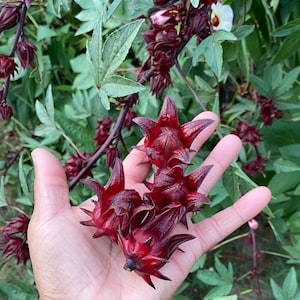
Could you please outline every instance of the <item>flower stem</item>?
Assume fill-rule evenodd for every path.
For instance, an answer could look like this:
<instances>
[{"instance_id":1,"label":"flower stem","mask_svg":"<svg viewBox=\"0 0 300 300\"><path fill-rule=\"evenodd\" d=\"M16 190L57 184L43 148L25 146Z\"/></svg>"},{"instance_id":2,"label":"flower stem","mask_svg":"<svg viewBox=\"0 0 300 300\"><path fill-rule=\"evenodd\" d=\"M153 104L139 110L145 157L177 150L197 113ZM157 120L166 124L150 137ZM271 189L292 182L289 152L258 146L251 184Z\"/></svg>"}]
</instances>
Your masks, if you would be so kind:
<instances>
[{"instance_id":1,"label":"flower stem","mask_svg":"<svg viewBox=\"0 0 300 300\"><path fill-rule=\"evenodd\" d=\"M18 42L20 38L20 37L23 33L24 24L27 11L27 7L25 3L23 3L21 4L22 8L20 18L15 36L9 55L10 57L14 57L17 47ZM10 75L9 77L5 79L3 92L2 101L2 102L6 103L6 100L8 93L10 82Z\"/></svg>"},{"instance_id":2,"label":"flower stem","mask_svg":"<svg viewBox=\"0 0 300 300\"><path fill-rule=\"evenodd\" d=\"M254 280L255 288L254 290L257 296L257 299L260 300L262 299L261 290L259 281L259 277L258 264L257 260L259 252L258 251L256 239L255 229L250 228L250 234L252 241L252 246L253 256L252 260L253 264L252 271L251 273Z\"/></svg>"},{"instance_id":3,"label":"flower stem","mask_svg":"<svg viewBox=\"0 0 300 300\"><path fill-rule=\"evenodd\" d=\"M175 65L178 72L183 80L186 84L187 86L190 90L199 104L203 110L203 111L207 111L207 109L203 102L197 93L197 92L191 84L187 79L182 69L179 64L177 58L175 61Z\"/></svg>"}]
</instances>

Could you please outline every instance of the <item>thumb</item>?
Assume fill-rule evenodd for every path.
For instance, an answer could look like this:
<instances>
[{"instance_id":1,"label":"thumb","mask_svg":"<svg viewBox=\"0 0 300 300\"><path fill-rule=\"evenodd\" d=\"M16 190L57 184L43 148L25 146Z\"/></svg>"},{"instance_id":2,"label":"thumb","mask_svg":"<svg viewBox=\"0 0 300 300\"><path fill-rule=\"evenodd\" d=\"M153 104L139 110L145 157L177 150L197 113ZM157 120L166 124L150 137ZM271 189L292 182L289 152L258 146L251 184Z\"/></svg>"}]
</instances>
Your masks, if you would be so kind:
<instances>
[{"instance_id":1,"label":"thumb","mask_svg":"<svg viewBox=\"0 0 300 300\"><path fill-rule=\"evenodd\" d=\"M33 216L45 222L62 212L66 209L70 208L68 187L65 173L60 163L51 153L44 149L35 149L32 153L32 157L34 164L35 177L34 184L34 209Z\"/></svg>"}]
</instances>

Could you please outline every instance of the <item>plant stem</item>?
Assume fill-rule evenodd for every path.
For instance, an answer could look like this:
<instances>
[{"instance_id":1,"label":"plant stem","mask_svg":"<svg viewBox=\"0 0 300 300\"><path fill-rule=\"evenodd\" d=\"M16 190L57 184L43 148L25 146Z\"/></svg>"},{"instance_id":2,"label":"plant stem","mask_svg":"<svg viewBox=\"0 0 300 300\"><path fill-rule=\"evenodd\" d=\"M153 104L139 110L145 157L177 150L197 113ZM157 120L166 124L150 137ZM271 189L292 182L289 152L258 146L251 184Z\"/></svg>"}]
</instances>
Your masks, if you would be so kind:
<instances>
[{"instance_id":1,"label":"plant stem","mask_svg":"<svg viewBox=\"0 0 300 300\"><path fill-rule=\"evenodd\" d=\"M9 55L10 57L14 57L17 47L17 45L21 35L23 34L23 29L26 15L27 11L27 7L25 3L23 3L21 4L22 8L20 18L15 36ZM5 102L7 97L10 83L10 75L9 77L5 79L3 92L2 101Z\"/></svg>"},{"instance_id":2,"label":"plant stem","mask_svg":"<svg viewBox=\"0 0 300 300\"><path fill-rule=\"evenodd\" d=\"M95 163L105 152L107 148L111 145L114 140L119 138L125 119L127 113L129 109L133 105L136 98L136 94L131 94L126 97L122 103L124 104L122 107L113 129L109 136L103 144L93 155L88 161L87 163L81 170L76 177L73 178L69 183L69 189L71 190L82 177L85 173L93 167ZM154 68L152 66L147 72L143 78L138 81L141 85L146 83L154 72Z\"/></svg>"},{"instance_id":3,"label":"plant stem","mask_svg":"<svg viewBox=\"0 0 300 300\"><path fill-rule=\"evenodd\" d=\"M256 240L255 230L251 228L250 229L250 233L252 241L253 260L253 264L252 271L251 273L254 280L255 288L254 290L257 296L257 299L260 300L262 299L261 291L260 287L259 278L259 274L257 258L258 256L258 250Z\"/></svg>"},{"instance_id":4,"label":"plant stem","mask_svg":"<svg viewBox=\"0 0 300 300\"><path fill-rule=\"evenodd\" d=\"M214 250L215 250L225 245L234 241L245 237L248 236L248 233L244 233L226 240L216 245L216 246L211 249Z\"/></svg>"},{"instance_id":5,"label":"plant stem","mask_svg":"<svg viewBox=\"0 0 300 300\"><path fill-rule=\"evenodd\" d=\"M208 110L199 96L197 92L191 84L187 79L182 69L179 64L177 59L176 59L174 64L175 64L177 70L182 78L186 84L203 110L204 111L208 111ZM221 132L219 127L217 127L216 130L217 136L218 134L219 139L222 139L223 137L222 133Z\"/></svg>"},{"instance_id":6,"label":"plant stem","mask_svg":"<svg viewBox=\"0 0 300 300\"><path fill-rule=\"evenodd\" d=\"M179 64L177 58L175 61L175 65L178 72L183 80L186 84L187 86L190 90L199 104L203 110L203 111L207 111L207 109L203 102L197 93L197 92L191 84L187 79L182 69Z\"/></svg>"}]
</instances>

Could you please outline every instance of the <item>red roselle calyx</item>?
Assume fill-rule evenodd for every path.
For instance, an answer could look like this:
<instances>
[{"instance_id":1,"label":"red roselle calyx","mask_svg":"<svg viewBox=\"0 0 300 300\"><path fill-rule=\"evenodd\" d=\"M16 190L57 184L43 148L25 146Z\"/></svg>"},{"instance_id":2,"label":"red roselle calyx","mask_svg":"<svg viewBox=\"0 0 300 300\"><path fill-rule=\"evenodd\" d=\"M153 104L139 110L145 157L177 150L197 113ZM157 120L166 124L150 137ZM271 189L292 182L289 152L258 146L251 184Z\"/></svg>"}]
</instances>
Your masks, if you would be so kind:
<instances>
[{"instance_id":1,"label":"red roselle calyx","mask_svg":"<svg viewBox=\"0 0 300 300\"><path fill-rule=\"evenodd\" d=\"M214 121L210 119L195 120L182 125L179 124L177 110L175 105L171 98L167 97L166 98L159 116L157 122L147 118L139 117L135 118L133 121L141 127L144 135L145 136L144 145L135 147L138 149L145 151L147 155L147 159L143 162L150 162L156 166L161 168L170 167L180 164L190 165L189 153L192 151L190 147L194 139L199 133Z\"/></svg>"},{"instance_id":2,"label":"red roselle calyx","mask_svg":"<svg viewBox=\"0 0 300 300\"><path fill-rule=\"evenodd\" d=\"M118 231L128 232L130 223L133 221L134 217L144 210L146 211L152 209L152 205L148 205L143 202L139 194L134 190L125 189L125 181L122 163L120 159L116 159L115 165L109 180L105 187L94 181L88 180L82 180L82 182L92 188L97 195L97 199L94 203L95 207L93 211L90 211L83 209L92 219L88 221L82 221L81 224L98 228L93 236L95 238L105 235L109 236L112 241L116 243L118 236Z\"/></svg>"},{"instance_id":3,"label":"red roselle calyx","mask_svg":"<svg viewBox=\"0 0 300 300\"><path fill-rule=\"evenodd\" d=\"M132 120L140 126L144 135L144 144L135 148L145 152L146 159L139 163L151 163L154 167L153 183L145 182L145 193L141 196L134 189L125 189L125 179L121 160L117 157L109 180L105 187L94 181L85 179L81 181L94 190L98 199L93 201L95 206L93 211L83 210L92 218L80 224L96 227L96 231L93 237L108 236L112 242L119 245L125 257L125 263L124 268L129 271L134 271L139 275L150 285L154 287L151 276L157 277L164 280L171 280L159 271L169 260L173 253L178 249L181 244L195 238L189 234L173 234L174 230L180 222L188 228L187 212L198 212L202 205L210 203L206 196L198 192L200 186L212 167L211 165L201 166L186 176L183 171L187 165L191 164L190 156L192 143L199 133L214 121L209 119L195 120L180 126L178 119L178 112L173 101L167 96L157 121L139 117Z\"/></svg>"}]
</instances>

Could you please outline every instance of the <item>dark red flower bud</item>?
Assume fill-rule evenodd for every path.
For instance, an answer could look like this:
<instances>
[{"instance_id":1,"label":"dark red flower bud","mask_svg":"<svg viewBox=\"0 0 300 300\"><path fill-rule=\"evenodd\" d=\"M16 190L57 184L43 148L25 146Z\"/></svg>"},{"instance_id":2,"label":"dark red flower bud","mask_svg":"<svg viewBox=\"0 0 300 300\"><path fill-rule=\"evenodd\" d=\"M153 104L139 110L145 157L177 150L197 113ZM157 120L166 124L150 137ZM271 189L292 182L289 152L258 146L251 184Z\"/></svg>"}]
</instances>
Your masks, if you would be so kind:
<instances>
[{"instance_id":1,"label":"dark red flower bud","mask_svg":"<svg viewBox=\"0 0 300 300\"><path fill-rule=\"evenodd\" d=\"M263 156L258 156L256 159L249 163L247 163L242 166L244 171L249 175L254 177L264 172L266 164L266 158L262 157Z\"/></svg>"},{"instance_id":2,"label":"dark red flower bud","mask_svg":"<svg viewBox=\"0 0 300 300\"><path fill-rule=\"evenodd\" d=\"M109 135L110 129L112 124L112 120L108 117L107 117L102 120L98 121L98 125L96 129L96 133L93 139L96 141L96 146L101 147L104 142L105 142Z\"/></svg>"},{"instance_id":3,"label":"dark red flower bud","mask_svg":"<svg viewBox=\"0 0 300 300\"><path fill-rule=\"evenodd\" d=\"M16 71L17 65L12 57L0 54L0 78L6 78L13 74Z\"/></svg>"},{"instance_id":4,"label":"dark red flower bud","mask_svg":"<svg viewBox=\"0 0 300 300\"><path fill-rule=\"evenodd\" d=\"M120 153L118 149L114 144L113 146L109 146L106 151L106 166L107 168L112 167L114 166L117 158L120 158Z\"/></svg>"},{"instance_id":5,"label":"dark red flower bud","mask_svg":"<svg viewBox=\"0 0 300 300\"><path fill-rule=\"evenodd\" d=\"M18 22L20 18L20 12L18 7L17 6L6 3L5 2L2 6L0 13L0 33L15 26Z\"/></svg>"},{"instance_id":6,"label":"dark red flower bud","mask_svg":"<svg viewBox=\"0 0 300 300\"><path fill-rule=\"evenodd\" d=\"M264 126L265 125L271 125L273 121L273 118L275 118L279 119L283 117L283 112L275 107L274 101L272 98L268 98L261 96L260 98L261 108L260 113L263 119Z\"/></svg>"},{"instance_id":7,"label":"dark red flower bud","mask_svg":"<svg viewBox=\"0 0 300 300\"><path fill-rule=\"evenodd\" d=\"M16 259L18 264L21 262L25 264L29 258L29 251L27 243L27 233L28 225L30 220L28 216L24 214L21 214L12 218L8 223L8 224L1 228L0 232L1 234L0 242L1 246L0 247L4 256L8 257L12 257Z\"/></svg>"},{"instance_id":8,"label":"dark red flower bud","mask_svg":"<svg viewBox=\"0 0 300 300\"><path fill-rule=\"evenodd\" d=\"M0 104L0 120L7 120L11 118L13 114L13 111L12 107L3 102L1 103Z\"/></svg>"},{"instance_id":9,"label":"dark red flower bud","mask_svg":"<svg viewBox=\"0 0 300 300\"><path fill-rule=\"evenodd\" d=\"M7 257L12 257L16 259L17 260L17 264L21 263L21 262L25 264L29 258L29 251L28 246L26 242L26 238L16 237L18 236L13 235L9 235L4 232L2 235L1 240L1 247L3 255Z\"/></svg>"},{"instance_id":10,"label":"dark red flower bud","mask_svg":"<svg viewBox=\"0 0 300 300\"><path fill-rule=\"evenodd\" d=\"M239 120L237 129L234 132L233 130L233 134L237 135L242 141L250 145L256 146L260 143L261 139L261 133L253 126L245 122Z\"/></svg>"},{"instance_id":11,"label":"dark red flower bud","mask_svg":"<svg viewBox=\"0 0 300 300\"><path fill-rule=\"evenodd\" d=\"M6 234L10 235L18 233L25 234L26 234L28 226L30 219L28 216L22 213L22 214L12 218L7 225L2 228L2 229Z\"/></svg>"},{"instance_id":12,"label":"dark red flower bud","mask_svg":"<svg viewBox=\"0 0 300 300\"><path fill-rule=\"evenodd\" d=\"M133 125L133 120L136 116L136 113L133 111L128 111L125 118L123 126L123 128L127 128L127 130L130 130L131 128L134 124Z\"/></svg>"},{"instance_id":13,"label":"dark red flower bud","mask_svg":"<svg viewBox=\"0 0 300 300\"><path fill-rule=\"evenodd\" d=\"M26 68L30 66L32 69L34 66L34 60L36 49L36 48L33 44L26 40L22 41L17 44L16 52L20 61L21 65L21 67L25 69Z\"/></svg>"},{"instance_id":14,"label":"dark red flower bud","mask_svg":"<svg viewBox=\"0 0 300 300\"><path fill-rule=\"evenodd\" d=\"M158 167L171 167L179 163L186 164L190 164L189 153L191 151L190 147L194 139L199 133L214 121L209 119L195 120L182 125L179 124L177 109L172 99L168 97L166 97L157 122L148 118L140 117L135 118L133 121L141 127L145 137L144 141L144 145L135 147L139 150L145 151L148 157L150 162Z\"/></svg>"},{"instance_id":15,"label":"dark red flower bud","mask_svg":"<svg viewBox=\"0 0 300 300\"><path fill-rule=\"evenodd\" d=\"M77 176L82 169L86 164L88 160L92 155L90 154L82 156L77 154L78 155L72 156L66 161L64 165L64 169L66 174L67 179L72 179ZM88 176L92 176L92 173L90 169L83 175L83 178Z\"/></svg>"}]
</instances>

